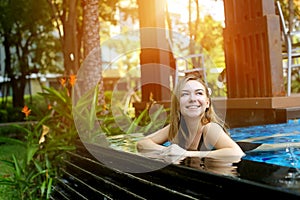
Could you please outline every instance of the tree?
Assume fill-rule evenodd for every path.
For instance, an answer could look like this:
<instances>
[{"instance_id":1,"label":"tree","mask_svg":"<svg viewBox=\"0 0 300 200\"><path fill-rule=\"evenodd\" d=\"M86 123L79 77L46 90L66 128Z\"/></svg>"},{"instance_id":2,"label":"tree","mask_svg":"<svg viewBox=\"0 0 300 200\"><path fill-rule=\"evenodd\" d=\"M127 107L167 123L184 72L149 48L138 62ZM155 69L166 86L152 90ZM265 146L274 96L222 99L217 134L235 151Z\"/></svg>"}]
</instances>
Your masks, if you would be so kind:
<instances>
[{"instance_id":1,"label":"tree","mask_svg":"<svg viewBox=\"0 0 300 200\"><path fill-rule=\"evenodd\" d=\"M94 49L98 49L99 54L94 56L93 63L92 62L89 69L87 72L87 82L91 81L93 83L98 82L99 86L98 97L98 104L100 105L104 105L105 103L102 72L101 58L100 37L100 31L99 10L98 12L99 6L99 1L97 0L82 0L83 6L83 44L84 58L86 58ZM90 81L98 77L93 74L98 71L99 80ZM95 68L99 68L100 69L95 69Z\"/></svg>"},{"instance_id":2,"label":"tree","mask_svg":"<svg viewBox=\"0 0 300 200\"><path fill-rule=\"evenodd\" d=\"M10 81L10 86L12 87L13 103L14 107L24 107L24 96L26 84L28 80L28 76L33 72L46 71L51 64L50 60L57 59L58 55L53 51L57 46L56 40L53 34L51 19L48 11L49 11L48 5L42 1L38 4L33 0L7 0L1 1L0 8L0 34L5 51L5 75ZM52 69L58 68L53 66L53 67Z\"/></svg>"},{"instance_id":3,"label":"tree","mask_svg":"<svg viewBox=\"0 0 300 200\"><path fill-rule=\"evenodd\" d=\"M59 34L62 49L64 60L64 75L76 74L81 64L85 57L84 53L83 40L83 19L83 13L89 12L83 10L84 6L90 1L84 0L79 1L77 0L47 0L47 1L51 8L52 16L54 19L56 28ZM97 12L93 13L103 20L110 21L114 24L116 23L114 16L116 9L117 4L119 0L107 0L103 1L98 1ZM86 7L88 9L90 8Z\"/></svg>"},{"instance_id":4,"label":"tree","mask_svg":"<svg viewBox=\"0 0 300 200\"><path fill-rule=\"evenodd\" d=\"M69 76L67 75L76 74L79 68L81 58L80 53L80 48L81 34L80 27L81 29L80 23L82 22L78 19L79 17L78 12L80 12L80 8L78 2L78 0L74 0L70 1L64 0L59 1L47 0L51 8L53 18L55 22L55 25L59 34L60 41L62 49L61 50L63 54L64 62L64 75Z\"/></svg>"},{"instance_id":5,"label":"tree","mask_svg":"<svg viewBox=\"0 0 300 200\"><path fill-rule=\"evenodd\" d=\"M82 1L73 0L75 1L61 0L54 1L52 0L47 0L52 9L52 15L56 22L56 26L59 33L64 60L64 67L65 69L64 74L67 76L71 74L77 74L80 66L86 57L92 50L100 45L100 19L110 21L114 24L117 22L113 19L116 7L119 0L103 1L81 0ZM104 91L99 91L100 96L99 98L100 102L104 103ZM95 72L91 71L88 77L92 78ZM102 82L102 78L100 78L100 89L103 90ZM102 60L98 60L98 64L99 66Z\"/></svg>"}]
</instances>

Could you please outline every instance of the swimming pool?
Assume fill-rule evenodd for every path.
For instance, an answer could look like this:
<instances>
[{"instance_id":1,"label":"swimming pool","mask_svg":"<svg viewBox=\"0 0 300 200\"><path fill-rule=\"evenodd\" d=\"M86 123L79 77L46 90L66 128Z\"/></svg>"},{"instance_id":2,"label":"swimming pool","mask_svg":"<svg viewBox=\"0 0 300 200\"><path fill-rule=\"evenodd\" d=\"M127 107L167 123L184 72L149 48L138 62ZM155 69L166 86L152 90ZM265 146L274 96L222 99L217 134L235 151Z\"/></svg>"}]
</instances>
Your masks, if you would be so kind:
<instances>
[{"instance_id":1,"label":"swimming pool","mask_svg":"<svg viewBox=\"0 0 300 200\"><path fill-rule=\"evenodd\" d=\"M282 144L283 147L277 147L276 149L264 150L259 151L260 147L258 149L246 152L246 156L242 159L273 164L288 167L293 167L299 170L300 168L300 145L299 147L300 139L300 119L295 120L290 120L286 123L278 124L273 124L254 126L235 128L229 130L233 139L236 141L244 141L252 143L271 144L271 145ZM137 134L125 135L120 135L109 137L108 139L112 147L119 150L130 152L136 152L135 147L136 141L140 139L143 136L142 133L135 133ZM298 144L298 146L293 146L293 144Z\"/></svg>"},{"instance_id":2,"label":"swimming pool","mask_svg":"<svg viewBox=\"0 0 300 200\"><path fill-rule=\"evenodd\" d=\"M264 150L259 150L259 147L257 150L251 151L246 152L246 156L243 159L272 164L289 167L300 168L300 145L299 147L300 139L300 119L290 120L286 123L278 124L273 124L254 126L247 127L235 128L230 129L231 137L236 141L246 141L254 143L270 144L271 146L280 144L282 145L274 149Z\"/></svg>"},{"instance_id":3,"label":"swimming pool","mask_svg":"<svg viewBox=\"0 0 300 200\"><path fill-rule=\"evenodd\" d=\"M203 169L198 161L186 160L190 162L179 163L182 165L208 172L212 172L216 174L234 177L238 177L239 180L246 181L252 181L256 183L277 188L277 189L296 195L296 199L300 194L300 120L290 120L286 123L278 124L273 124L254 126L235 128L229 130L233 139L238 142L243 141L253 144L254 143L263 144L255 149L245 152L246 154L239 163L229 163L233 165L222 165L222 160L214 160L210 161L215 165L205 165ZM110 146L117 150L127 152L136 153L136 142L144 135L141 133L134 133L136 134L124 135L119 135L108 137L108 139ZM267 145L275 145L279 144L283 145L274 149L263 149L262 146ZM221 162L221 167L216 164Z\"/></svg>"}]
</instances>

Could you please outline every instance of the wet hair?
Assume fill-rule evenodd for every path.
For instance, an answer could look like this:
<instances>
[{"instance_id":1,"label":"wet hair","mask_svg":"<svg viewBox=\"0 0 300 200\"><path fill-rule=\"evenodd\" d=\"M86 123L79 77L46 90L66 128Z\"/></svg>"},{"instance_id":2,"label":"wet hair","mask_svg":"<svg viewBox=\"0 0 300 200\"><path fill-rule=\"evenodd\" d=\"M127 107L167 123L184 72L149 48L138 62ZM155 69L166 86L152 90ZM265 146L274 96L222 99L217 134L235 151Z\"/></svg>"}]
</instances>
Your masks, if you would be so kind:
<instances>
[{"instance_id":1,"label":"wet hair","mask_svg":"<svg viewBox=\"0 0 300 200\"><path fill-rule=\"evenodd\" d=\"M220 118L218 116L215 112L211 102L211 94L210 90L204 81L198 76L193 74L189 74L179 79L179 80L172 93L171 101L170 116L170 126L169 133L168 137L169 141L172 141L176 143L179 143L178 138L178 134L183 139L187 138L189 133L187 129L186 123L183 116L181 115L180 108L180 104L179 100L181 95L181 91L188 81L193 80L195 80L201 83L205 88L205 93L207 97L209 100L209 106L205 111L200 121L201 125L205 125L211 122L214 122L220 125L228 135L230 133L227 131L227 127L224 121Z\"/></svg>"}]
</instances>

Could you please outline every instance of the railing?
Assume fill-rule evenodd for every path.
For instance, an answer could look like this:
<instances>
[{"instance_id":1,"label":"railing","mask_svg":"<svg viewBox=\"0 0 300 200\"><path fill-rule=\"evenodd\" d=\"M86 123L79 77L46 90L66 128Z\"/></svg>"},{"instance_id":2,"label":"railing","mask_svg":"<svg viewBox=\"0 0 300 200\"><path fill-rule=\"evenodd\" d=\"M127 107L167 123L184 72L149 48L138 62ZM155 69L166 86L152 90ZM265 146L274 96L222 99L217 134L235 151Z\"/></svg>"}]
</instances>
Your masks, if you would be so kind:
<instances>
[{"instance_id":1,"label":"railing","mask_svg":"<svg viewBox=\"0 0 300 200\"><path fill-rule=\"evenodd\" d=\"M207 83L206 73L206 69L204 61L204 55L202 54L190 54L190 55L182 57L177 57L176 60L176 72L175 83L177 83L179 78L184 75L190 73L196 73Z\"/></svg>"},{"instance_id":2,"label":"railing","mask_svg":"<svg viewBox=\"0 0 300 200\"><path fill-rule=\"evenodd\" d=\"M282 28L282 32L284 41L284 45L285 49L284 49L282 54L283 58L283 60L286 60L286 66L283 66L283 69L287 72L286 77L287 75L287 96L291 96L292 78L292 72L293 68L299 68L300 66L300 50L299 43L295 43L294 40L295 37L300 38L300 31L290 31L286 26L284 16L282 11L280 2L278 1L276 2L279 15Z\"/></svg>"}]
</instances>

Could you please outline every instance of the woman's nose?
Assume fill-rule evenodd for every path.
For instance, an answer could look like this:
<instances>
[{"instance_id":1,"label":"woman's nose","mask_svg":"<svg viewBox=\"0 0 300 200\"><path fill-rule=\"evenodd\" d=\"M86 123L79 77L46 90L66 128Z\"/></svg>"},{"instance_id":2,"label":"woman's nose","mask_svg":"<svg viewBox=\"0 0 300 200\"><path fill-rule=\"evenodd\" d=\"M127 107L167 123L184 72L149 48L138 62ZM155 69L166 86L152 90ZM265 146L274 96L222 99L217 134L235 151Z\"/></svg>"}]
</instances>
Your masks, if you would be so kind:
<instances>
[{"instance_id":1,"label":"woman's nose","mask_svg":"<svg viewBox=\"0 0 300 200\"><path fill-rule=\"evenodd\" d=\"M192 93L190 95L190 100L192 101L196 100L196 95Z\"/></svg>"}]
</instances>

